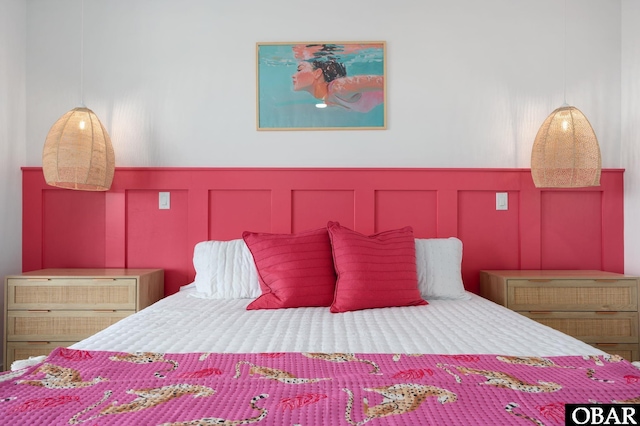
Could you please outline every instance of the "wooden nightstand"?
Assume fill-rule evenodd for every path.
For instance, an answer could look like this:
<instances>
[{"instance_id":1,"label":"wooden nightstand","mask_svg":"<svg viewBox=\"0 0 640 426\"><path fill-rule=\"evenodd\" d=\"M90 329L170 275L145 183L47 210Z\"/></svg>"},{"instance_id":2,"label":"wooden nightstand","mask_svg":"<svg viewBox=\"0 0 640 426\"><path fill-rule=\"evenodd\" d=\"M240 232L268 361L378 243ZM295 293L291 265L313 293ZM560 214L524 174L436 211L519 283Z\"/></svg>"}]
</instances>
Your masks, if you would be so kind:
<instances>
[{"instance_id":1,"label":"wooden nightstand","mask_svg":"<svg viewBox=\"0 0 640 426\"><path fill-rule=\"evenodd\" d=\"M568 334L608 353L620 355L629 360L640 360L640 342L638 334L638 277L599 271L570 271L510 270L496 271L480 271L480 295L536 321Z\"/></svg>"},{"instance_id":2,"label":"wooden nightstand","mask_svg":"<svg viewBox=\"0 0 640 426\"><path fill-rule=\"evenodd\" d=\"M31 356L46 355L57 346L68 346L79 341L152 304L164 296L164 271L160 269L43 269L5 277L5 292L4 369L8 370L14 360L27 358Z\"/></svg>"}]
</instances>

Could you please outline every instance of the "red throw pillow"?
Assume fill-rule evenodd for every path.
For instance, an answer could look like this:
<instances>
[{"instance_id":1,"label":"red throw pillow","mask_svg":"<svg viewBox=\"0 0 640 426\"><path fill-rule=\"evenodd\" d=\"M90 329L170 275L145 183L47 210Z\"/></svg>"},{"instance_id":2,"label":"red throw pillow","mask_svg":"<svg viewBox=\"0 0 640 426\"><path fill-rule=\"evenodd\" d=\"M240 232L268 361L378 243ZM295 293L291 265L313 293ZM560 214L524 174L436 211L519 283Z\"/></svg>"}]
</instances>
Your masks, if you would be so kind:
<instances>
[{"instance_id":1,"label":"red throw pillow","mask_svg":"<svg viewBox=\"0 0 640 426\"><path fill-rule=\"evenodd\" d=\"M247 306L248 310L322 306L330 306L333 299L336 280L328 232L326 228L293 234L277 234L244 232L242 236L252 254L257 270L262 294Z\"/></svg>"},{"instance_id":2,"label":"red throw pillow","mask_svg":"<svg viewBox=\"0 0 640 426\"><path fill-rule=\"evenodd\" d=\"M327 226L332 243L334 264L337 274L337 280L334 299L330 311L334 313L372 308L425 305L428 303L421 298L418 288L415 245L412 227L407 227L366 236L343 226L336 222L329 222Z\"/></svg>"}]
</instances>

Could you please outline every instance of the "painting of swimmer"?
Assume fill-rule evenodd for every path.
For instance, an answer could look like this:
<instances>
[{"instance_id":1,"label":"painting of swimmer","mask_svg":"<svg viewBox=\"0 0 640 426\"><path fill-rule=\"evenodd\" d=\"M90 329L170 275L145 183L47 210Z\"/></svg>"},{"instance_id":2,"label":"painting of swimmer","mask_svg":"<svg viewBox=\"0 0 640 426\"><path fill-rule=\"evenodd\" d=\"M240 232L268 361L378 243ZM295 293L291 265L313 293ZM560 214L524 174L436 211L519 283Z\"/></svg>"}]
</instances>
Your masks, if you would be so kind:
<instances>
[{"instance_id":1,"label":"painting of swimmer","mask_svg":"<svg viewBox=\"0 0 640 426\"><path fill-rule=\"evenodd\" d=\"M385 42L355 42L345 43L315 42L311 43L260 43L256 44L257 56L257 130L307 130L352 129L386 129Z\"/></svg>"}]
</instances>

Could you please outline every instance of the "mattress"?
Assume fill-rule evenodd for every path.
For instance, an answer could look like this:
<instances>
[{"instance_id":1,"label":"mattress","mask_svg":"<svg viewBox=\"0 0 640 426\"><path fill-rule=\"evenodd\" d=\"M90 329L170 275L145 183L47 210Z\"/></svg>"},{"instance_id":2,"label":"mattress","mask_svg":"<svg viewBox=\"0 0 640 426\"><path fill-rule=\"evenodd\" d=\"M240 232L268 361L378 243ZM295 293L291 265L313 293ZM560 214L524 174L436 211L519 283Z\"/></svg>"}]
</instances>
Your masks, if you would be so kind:
<instances>
[{"instance_id":1,"label":"mattress","mask_svg":"<svg viewBox=\"0 0 640 426\"><path fill-rule=\"evenodd\" d=\"M303 308L249 311L245 309L252 299L205 299L194 297L195 289L188 288L163 299L151 306L72 346L73 349L133 352L142 351L172 353L207 352L226 353L299 352L389 353L450 354L502 354L528 356L599 355L604 352L471 293L470 300L430 300L428 305L374 309L333 314L326 308Z\"/></svg>"}]
</instances>

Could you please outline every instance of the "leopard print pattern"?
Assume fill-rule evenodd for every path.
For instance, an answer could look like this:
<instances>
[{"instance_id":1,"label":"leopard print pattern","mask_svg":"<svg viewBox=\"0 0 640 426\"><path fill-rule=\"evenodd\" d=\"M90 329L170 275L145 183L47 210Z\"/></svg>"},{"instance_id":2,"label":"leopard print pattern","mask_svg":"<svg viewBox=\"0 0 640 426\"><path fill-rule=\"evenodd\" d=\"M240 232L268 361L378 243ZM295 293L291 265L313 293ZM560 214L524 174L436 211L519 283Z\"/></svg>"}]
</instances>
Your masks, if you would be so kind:
<instances>
[{"instance_id":1,"label":"leopard print pattern","mask_svg":"<svg viewBox=\"0 0 640 426\"><path fill-rule=\"evenodd\" d=\"M600 382L605 383L615 383L615 380L601 379L595 377L595 370L590 368L586 370L586 374L589 379Z\"/></svg>"},{"instance_id":2,"label":"leopard print pattern","mask_svg":"<svg viewBox=\"0 0 640 426\"><path fill-rule=\"evenodd\" d=\"M439 363L438 364L437 362L436 367L441 369L448 373L449 375L453 376L457 384L458 383L462 383L462 380L459 375L458 375L448 368L447 364Z\"/></svg>"},{"instance_id":3,"label":"leopard print pattern","mask_svg":"<svg viewBox=\"0 0 640 426\"><path fill-rule=\"evenodd\" d=\"M423 354L403 354L397 353L398 354L393 354L392 359L394 362L398 362L401 358L404 355L404 356L417 357L423 356Z\"/></svg>"},{"instance_id":4,"label":"leopard print pattern","mask_svg":"<svg viewBox=\"0 0 640 426\"><path fill-rule=\"evenodd\" d=\"M259 422L266 418L268 411L267 409L259 407L255 404L259 401L268 397L268 394L263 394L255 396L251 399L250 404L251 408L255 410L260 411L259 415L251 418L238 420L230 420L219 418L204 418L196 420L184 422L165 423L159 426L194 426L217 425L232 426L241 425L245 425Z\"/></svg>"},{"instance_id":5,"label":"leopard print pattern","mask_svg":"<svg viewBox=\"0 0 640 426\"><path fill-rule=\"evenodd\" d=\"M234 376L236 379L240 377L241 373L241 365L250 365L249 373L250 377L256 375L263 379L273 380L288 384L298 384L313 383L325 380L331 380L331 378L298 378L288 372L282 370L266 367L256 365L246 361L239 361L235 367L236 374Z\"/></svg>"},{"instance_id":6,"label":"leopard print pattern","mask_svg":"<svg viewBox=\"0 0 640 426\"><path fill-rule=\"evenodd\" d=\"M51 389L67 389L89 387L101 382L108 381L108 379L98 376L89 381L83 381L78 371L70 368L63 367L48 363L44 363L31 373L36 374L43 373L46 377L42 379L26 380L18 380L15 384L23 384L33 386L43 387Z\"/></svg>"},{"instance_id":7,"label":"leopard print pattern","mask_svg":"<svg viewBox=\"0 0 640 426\"><path fill-rule=\"evenodd\" d=\"M545 368L549 367L558 368L576 368L574 367L566 367L555 364L555 362L549 359L540 357L511 356L496 356L497 360L505 363L517 365L524 365L536 367L541 367Z\"/></svg>"},{"instance_id":8,"label":"leopard print pattern","mask_svg":"<svg viewBox=\"0 0 640 426\"><path fill-rule=\"evenodd\" d=\"M480 385L488 385L500 388L505 388L528 393L546 393L555 392L563 388L561 385L553 382L538 381L537 384L528 383L504 372L485 370L476 369L468 367L459 366L455 368L461 373L465 375L473 374L483 376L488 380Z\"/></svg>"},{"instance_id":9,"label":"leopard print pattern","mask_svg":"<svg viewBox=\"0 0 640 426\"><path fill-rule=\"evenodd\" d=\"M584 355L583 358L585 360L589 361L589 360L594 362L597 366L603 366L604 364L598 355Z\"/></svg>"},{"instance_id":10,"label":"leopard print pattern","mask_svg":"<svg viewBox=\"0 0 640 426\"><path fill-rule=\"evenodd\" d=\"M606 355L602 355L602 359L598 355L584 355L583 358L585 360L590 360L594 362L597 366L604 366L603 360L610 363L615 363L620 362L624 360L624 358L619 355L604 354Z\"/></svg>"},{"instance_id":11,"label":"leopard print pattern","mask_svg":"<svg viewBox=\"0 0 640 426\"><path fill-rule=\"evenodd\" d=\"M76 424L96 419L104 416L118 414L136 412L162 404L179 397L191 394L194 398L212 396L216 391L206 386L182 383L156 388L134 389L127 390L128 394L136 395L132 402L117 405L117 402L106 406L96 415L80 421L79 417L97 407L108 399L112 394L112 390L105 391L103 398L75 415L69 421L70 424Z\"/></svg>"},{"instance_id":12,"label":"leopard print pattern","mask_svg":"<svg viewBox=\"0 0 640 426\"><path fill-rule=\"evenodd\" d=\"M614 354L605 354L604 356L603 354L603 358L606 362L613 363L621 362L625 359L622 356Z\"/></svg>"},{"instance_id":13,"label":"leopard print pattern","mask_svg":"<svg viewBox=\"0 0 640 426\"><path fill-rule=\"evenodd\" d=\"M345 412L345 418L348 423L354 426L360 426L374 419L386 417L392 415L399 415L414 411L429 397L437 397L439 404L451 403L457 401L457 395L451 391L433 386L415 384L403 383L386 387L366 388L363 390L377 393L383 396L383 400L379 405L369 406L367 398L363 398L363 409L365 418L359 422L353 421L352 414L354 403L354 394L350 389L346 388L341 389L348 394L348 400Z\"/></svg>"},{"instance_id":14,"label":"leopard print pattern","mask_svg":"<svg viewBox=\"0 0 640 426\"><path fill-rule=\"evenodd\" d=\"M519 407L518 403L511 402L505 406L505 410L510 414L516 417L523 418L521 419L527 420L537 425L538 426L546 426L539 420L534 418L520 413L515 413L514 409Z\"/></svg>"},{"instance_id":15,"label":"leopard print pattern","mask_svg":"<svg viewBox=\"0 0 640 426\"><path fill-rule=\"evenodd\" d=\"M167 370L162 370L154 372L154 376L161 379L166 378L165 374L174 371L178 368L178 363L173 360L164 358L164 353L142 352L138 352L134 354L120 354L109 357L110 361L127 362L138 364L146 364L158 362L167 363L171 364L173 366Z\"/></svg>"},{"instance_id":16,"label":"leopard print pattern","mask_svg":"<svg viewBox=\"0 0 640 426\"><path fill-rule=\"evenodd\" d=\"M381 375L379 366L375 363L371 361L356 358L353 353L302 353L303 356L313 359L318 359L330 362L342 363L345 362L361 362L370 365L373 369L369 374Z\"/></svg>"}]
</instances>

